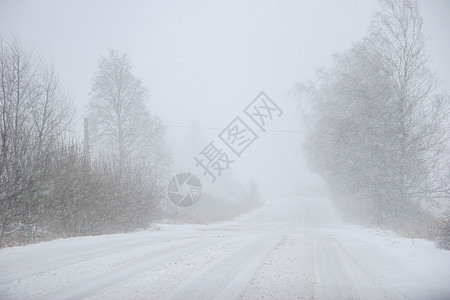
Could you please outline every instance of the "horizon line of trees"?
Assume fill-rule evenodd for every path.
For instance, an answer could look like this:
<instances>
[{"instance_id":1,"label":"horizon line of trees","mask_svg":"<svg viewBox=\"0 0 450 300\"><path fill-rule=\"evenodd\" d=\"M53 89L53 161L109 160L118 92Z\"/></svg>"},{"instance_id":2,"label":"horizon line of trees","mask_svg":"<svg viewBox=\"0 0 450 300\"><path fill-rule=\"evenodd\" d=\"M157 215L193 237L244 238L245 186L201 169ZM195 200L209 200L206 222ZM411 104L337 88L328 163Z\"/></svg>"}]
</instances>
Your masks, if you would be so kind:
<instances>
[{"instance_id":1,"label":"horizon line of trees","mask_svg":"<svg viewBox=\"0 0 450 300\"><path fill-rule=\"evenodd\" d=\"M447 92L439 92L439 81L428 66L428 56L426 52L426 42L422 30L423 23L416 0L380 0L381 9L373 18L367 35L344 53L335 57L333 67L319 71L317 83L302 84L299 89L310 101L302 103L309 128L309 133L304 143L311 168L323 177L334 197L335 202L351 219L370 225L393 229L407 236L434 238L440 236L439 246L450 248L449 212L448 208L450 199L449 98ZM438 228L440 222L436 217L436 210L447 219L447 227Z\"/></svg>"}]
</instances>

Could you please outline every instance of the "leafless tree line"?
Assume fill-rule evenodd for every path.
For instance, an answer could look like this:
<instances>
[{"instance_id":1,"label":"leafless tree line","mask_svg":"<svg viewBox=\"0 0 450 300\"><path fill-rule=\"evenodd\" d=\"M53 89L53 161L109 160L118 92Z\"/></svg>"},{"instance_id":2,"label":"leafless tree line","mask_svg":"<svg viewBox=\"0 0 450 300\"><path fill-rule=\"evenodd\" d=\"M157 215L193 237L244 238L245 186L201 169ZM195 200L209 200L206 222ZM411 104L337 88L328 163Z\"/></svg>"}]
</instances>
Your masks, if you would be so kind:
<instances>
[{"instance_id":1,"label":"leafless tree line","mask_svg":"<svg viewBox=\"0 0 450 300\"><path fill-rule=\"evenodd\" d=\"M170 159L164 141L164 130L158 119L150 114L142 102L133 102L147 92L134 77L134 82L122 82L120 88L115 90L105 78L116 72L128 78L133 78L129 70L120 70L120 65L103 66L109 62L105 59L99 61L99 72L94 79L91 107L93 134L91 138L95 145L113 145L112 136L119 148L97 148L93 146L91 153L83 149L81 140L71 131L75 115L72 105L60 85L54 69L40 60L16 41L8 42L0 39L0 246L30 243L46 239L126 231L148 226L161 212L163 200L163 188ZM104 107L107 91L122 93L129 103L121 102L115 109L121 112L111 121L109 111ZM114 52L110 52L111 57L119 56ZM102 72L109 67L110 74Z\"/></svg>"},{"instance_id":2,"label":"leafless tree line","mask_svg":"<svg viewBox=\"0 0 450 300\"><path fill-rule=\"evenodd\" d=\"M426 43L422 30L422 23L417 2L410 0L380 0L381 10L374 16L368 35L345 53L336 56L334 66L319 73L318 84L303 84L301 88L309 97L309 120L310 130L305 145L312 168L324 178L335 196L336 202L352 217L371 224L396 229L410 236L437 236L437 224L429 209L449 204L449 119L448 94L438 91L439 81L428 67L428 58L425 47Z\"/></svg>"}]
</instances>

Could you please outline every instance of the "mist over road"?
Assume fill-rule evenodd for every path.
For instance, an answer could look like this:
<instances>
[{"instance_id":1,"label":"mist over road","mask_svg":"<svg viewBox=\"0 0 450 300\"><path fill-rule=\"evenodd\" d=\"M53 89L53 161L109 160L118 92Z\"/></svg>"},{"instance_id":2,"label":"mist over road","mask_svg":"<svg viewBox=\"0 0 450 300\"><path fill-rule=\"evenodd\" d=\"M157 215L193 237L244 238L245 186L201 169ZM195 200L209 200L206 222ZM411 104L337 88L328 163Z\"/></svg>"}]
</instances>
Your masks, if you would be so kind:
<instances>
[{"instance_id":1,"label":"mist over road","mask_svg":"<svg viewBox=\"0 0 450 300\"><path fill-rule=\"evenodd\" d=\"M450 289L448 285L450 259L449 252L434 249L431 242L396 237L391 233L344 223L327 199L300 197L273 197L267 201L263 208L240 217L233 221L207 225L161 224L151 231L60 240L21 247L0 249L0 298L5 299L179 299L295 299L441 299L450 297Z\"/></svg>"}]
</instances>

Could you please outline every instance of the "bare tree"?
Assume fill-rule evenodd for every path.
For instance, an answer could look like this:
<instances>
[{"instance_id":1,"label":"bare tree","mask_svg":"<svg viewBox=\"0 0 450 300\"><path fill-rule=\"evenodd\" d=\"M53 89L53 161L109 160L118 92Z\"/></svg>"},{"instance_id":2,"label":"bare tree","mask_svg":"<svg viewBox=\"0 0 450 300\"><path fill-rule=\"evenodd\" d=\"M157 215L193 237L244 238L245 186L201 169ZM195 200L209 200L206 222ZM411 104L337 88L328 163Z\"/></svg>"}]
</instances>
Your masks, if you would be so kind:
<instances>
[{"instance_id":1,"label":"bare tree","mask_svg":"<svg viewBox=\"0 0 450 300\"><path fill-rule=\"evenodd\" d=\"M120 169L124 167L125 161L139 159L146 157L150 154L162 150L157 148L158 144L162 143L163 128L158 118L151 116L146 105L149 98L148 90L142 85L140 80L135 77L131 71L132 66L126 54L120 54L113 50L109 50L108 55L100 58L97 72L94 77L89 107L90 115L89 119L92 131L92 143L99 153L112 153L119 163Z\"/></svg>"},{"instance_id":2,"label":"bare tree","mask_svg":"<svg viewBox=\"0 0 450 300\"><path fill-rule=\"evenodd\" d=\"M0 189L1 193L0 204L1 208L0 231L0 241L7 235L19 230L24 222L19 222L19 217L25 216L26 210L30 208L30 202L22 196L30 193L30 182L31 178L30 167L33 132L29 117L32 95L35 89L37 66L32 60L30 54L22 49L18 42L7 43L0 39L1 114L1 150L0 173Z\"/></svg>"},{"instance_id":3,"label":"bare tree","mask_svg":"<svg viewBox=\"0 0 450 300\"><path fill-rule=\"evenodd\" d=\"M126 54L120 54L113 50L109 50L108 55L99 59L98 70L94 76L89 107L89 120L92 134L90 140L94 151L100 159L107 159L112 165L113 169L117 171L119 188L117 192L116 205L121 208L123 212L118 223L125 224L131 226L156 215L162 195L158 192L165 183L170 163L170 155L164 140L164 129L158 117L151 115L146 105L149 98L149 92L131 72L132 66ZM144 211L148 215L144 219L142 215Z\"/></svg>"},{"instance_id":4,"label":"bare tree","mask_svg":"<svg viewBox=\"0 0 450 300\"><path fill-rule=\"evenodd\" d=\"M48 150L58 141L56 139L69 130L74 118L74 110L60 86L59 81L52 65L47 67L43 67L40 75L39 82L32 96L33 100L31 104L31 116L33 123L33 127L36 132L36 138L35 145L40 152Z\"/></svg>"},{"instance_id":5,"label":"bare tree","mask_svg":"<svg viewBox=\"0 0 450 300\"><path fill-rule=\"evenodd\" d=\"M441 180L443 175L438 168L442 165L443 157L448 137L448 102L448 96L436 94L439 83L434 73L429 70L426 49L426 42L422 31L423 23L419 10L417 1L407 0L381 0L382 8L374 20L368 40L370 47L376 49L378 62L383 68L385 73L391 80L393 94L391 100L392 109L395 114L397 122L394 132L398 140L397 147L398 158L396 159L398 198L405 200L428 200L443 196L443 191L448 190L448 183Z\"/></svg>"},{"instance_id":6,"label":"bare tree","mask_svg":"<svg viewBox=\"0 0 450 300\"><path fill-rule=\"evenodd\" d=\"M33 241L35 236L35 230L40 217L40 212L44 202L44 198L39 196L46 187L40 186L45 173L49 170L49 159L56 147L62 143L66 132L72 120L73 112L59 85L55 74L52 68L44 68L42 63L16 41L8 43L0 39L0 110L1 116L0 125L1 129L0 164L0 239L6 235L21 231L29 241Z\"/></svg>"}]
</instances>

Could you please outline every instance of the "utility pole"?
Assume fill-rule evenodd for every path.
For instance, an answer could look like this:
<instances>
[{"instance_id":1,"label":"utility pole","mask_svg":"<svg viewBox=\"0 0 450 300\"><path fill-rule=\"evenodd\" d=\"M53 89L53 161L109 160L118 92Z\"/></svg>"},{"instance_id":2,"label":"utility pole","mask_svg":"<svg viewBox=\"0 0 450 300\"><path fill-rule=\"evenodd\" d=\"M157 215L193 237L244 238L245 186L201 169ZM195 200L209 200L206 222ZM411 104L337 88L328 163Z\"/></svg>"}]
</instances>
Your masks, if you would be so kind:
<instances>
[{"instance_id":1,"label":"utility pole","mask_svg":"<svg viewBox=\"0 0 450 300\"><path fill-rule=\"evenodd\" d=\"M84 154L85 160L87 165L90 165L90 160L89 141L89 136L88 121L88 117L84 118Z\"/></svg>"}]
</instances>

